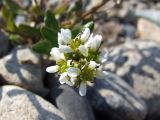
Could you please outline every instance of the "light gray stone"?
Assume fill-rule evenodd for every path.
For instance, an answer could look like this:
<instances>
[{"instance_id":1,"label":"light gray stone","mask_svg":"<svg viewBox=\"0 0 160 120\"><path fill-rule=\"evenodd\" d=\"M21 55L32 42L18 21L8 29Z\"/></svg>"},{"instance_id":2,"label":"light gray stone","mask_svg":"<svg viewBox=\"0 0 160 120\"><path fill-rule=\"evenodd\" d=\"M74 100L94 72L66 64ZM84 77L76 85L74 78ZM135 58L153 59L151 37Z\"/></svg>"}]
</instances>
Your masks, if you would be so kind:
<instances>
[{"instance_id":1,"label":"light gray stone","mask_svg":"<svg viewBox=\"0 0 160 120\"><path fill-rule=\"evenodd\" d=\"M144 101L134 92L130 86L121 79L115 75L111 73L110 72L107 76L106 74L106 79L96 79L93 85L90 86L87 93L87 96L95 110L103 115L106 119L121 120L142 120L145 118L146 114L146 107Z\"/></svg>"},{"instance_id":2,"label":"light gray stone","mask_svg":"<svg viewBox=\"0 0 160 120\"><path fill-rule=\"evenodd\" d=\"M46 91L43 86L43 71L42 69L40 55L33 52L30 48L20 46L16 48L15 48L10 54L0 59L0 79L1 83L6 84L11 84L20 86L30 90L37 93L44 94Z\"/></svg>"},{"instance_id":3,"label":"light gray stone","mask_svg":"<svg viewBox=\"0 0 160 120\"><path fill-rule=\"evenodd\" d=\"M4 86L0 88L0 120L64 120L63 114L56 108L53 105L42 98L38 96L19 87L15 86L7 85L9 86Z\"/></svg>"},{"instance_id":4,"label":"light gray stone","mask_svg":"<svg viewBox=\"0 0 160 120\"><path fill-rule=\"evenodd\" d=\"M160 17L160 10L148 9L144 10L138 10L134 11L135 16L137 17L141 17L149 20L152 21L157 24L160 25L160 19L159 21Z\"/></svg>"},{"instance_id":5,"label":"light gray stone","mask_svg":"<svg viewBox=\"0 0 160 120\"><path fill-rule=\"evenodd\" d=\"M111 64L107 64L104 66L106 70L109 70L121 77L128 83L133 87L134 91L138 93L145 101L147 105L148 111L148 116L149 120L154 119L152 118L160 117L160 67L160 46L158 43L151 41L141 41L136 40L138 41L131 41L126 43L109 49L110 53L110 58Z\"/></svg>"},{"instance_id":6,"label":"light gray stone","mask_svg":"<svg viewBox=\"0 0 160 120\"><path fill-rule=\"evenodd\" d=\"M59 85L59 81L53 76L55 75L49 75L48 78L49 78L47 82L48 83L50 88L51 88L50 95L50 100L53 104L55 103L57 107L61 110L64 115L66 119L67 120L95 120L94 114L93 112L90 104L86 98L79 95L78 92L74 91L76 90L72 88L67 85Z\"/></svg>"}]
</instances>

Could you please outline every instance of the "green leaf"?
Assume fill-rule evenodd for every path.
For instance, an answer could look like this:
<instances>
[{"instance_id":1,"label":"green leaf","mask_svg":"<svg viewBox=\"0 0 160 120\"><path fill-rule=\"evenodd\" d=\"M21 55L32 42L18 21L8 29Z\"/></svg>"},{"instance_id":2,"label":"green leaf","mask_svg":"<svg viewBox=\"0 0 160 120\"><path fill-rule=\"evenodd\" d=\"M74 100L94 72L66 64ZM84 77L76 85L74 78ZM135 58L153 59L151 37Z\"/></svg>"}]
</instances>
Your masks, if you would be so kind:
<instances>
[{"instance_id":1,"label":"green leaf","mask_svg":"<svg viewBox=\"0 0 160 120\"><path fill-rule=\"evenodd\" d=\"M51 42L52 46L58 46L58 33L54 31L53 31L47 27L42 27L41 29L41 33L44 38L45 39Z\"/></svg>"},{"instance_id":2,"label":"green leaf","mask_svg":"<svg viewBox=\"0 0 160 120\"><path fill-rule=\"evenodd\" d=\"M3 0L3 4L11 11L16 14L18 13L21 8L20 7L17 3L12 0Z\"/></svg>"},{"instance_id":3,"label":"green leaf","mask_svg":"<svg viewBox=\"0 0 160 120\"><path fill-rule=\"evenodd\" d=\"M45 40L40 40L40 41L33 45L32 48L33 50L39 53L48 54L50 53L52 47L53 47L51 43L49 41Z\"/></svg>"},{"instance_id":4,"label":"green leaf","mask_svg":"<svg viewBox=\"0 0 160 120\"><path fill-rule=\"evenodd\" d=\"M78 27L74 29L71 31L72 35L72 38L74 38L81 32L83 27L81 26L79 27Z\"/></svg>"},{"instance_id":5,"label":"green leaf","mask_svg":"<svg viewBox=\"0 0 160 120\"><path fill-rule=\"evenodd\" d=\"M58 22L55 17L53 13L52 12L48 10L45 14L44 21L46 26L52 30L58 30L59 28Z\"/></svg>"},{"instance_id":6,"label":"green leaf","mask_svg":"<svg viewBox=\"0 0 160 120\"><path fill-rule=\"evenodd\" d=\"M34 27L28 26L30 25L20 24L18 28L19 32L27 35L28 36L33 37L40 36L40 32L39 29L38 29Z\"/></svg>"},{"instance_id":7,"label":"green leaf","mask_svg":"<svg viewBox=\"0 0 160 120\"><path fill-rule=\"evenodd\" d=\"M14 22L14 17L13 13L10 12L7 23L7 29L11 31L15 31L16 30L16 26Z\"/></svg>"},{"instance_id":8,"label":"green leaf","mask_svg":"<svg viewBox=\"0 0 160 120\"><path fill-rule=\"evenodd\" d=\"M15 43L22 44L24 42L21 37L21 36L13 34L11 34L10 36L9 34L9 39L13 41Z\"/></svg>"},{"instance_id":9,"label":"green leaf","mask_svg":"<svg viewBox=\"0 0 160 120\"><path fill-rule=\"evenodd\" d=\"M8 12L5 6L3 6L1 10L3 19L7 21L8 19Z\"/></svg>"}]
</instances>

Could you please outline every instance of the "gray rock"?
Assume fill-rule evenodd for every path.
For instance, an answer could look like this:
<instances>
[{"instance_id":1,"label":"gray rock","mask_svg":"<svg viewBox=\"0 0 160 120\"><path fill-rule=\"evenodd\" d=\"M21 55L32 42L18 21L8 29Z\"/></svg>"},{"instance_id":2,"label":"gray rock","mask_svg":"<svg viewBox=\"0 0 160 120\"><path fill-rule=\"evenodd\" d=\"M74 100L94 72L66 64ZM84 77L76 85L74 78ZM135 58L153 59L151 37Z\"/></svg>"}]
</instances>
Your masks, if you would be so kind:
<instances>
[{"instance_id":1,"label":"gray rock","mask_svg":"<svg viewBox=\"0 0 160 120\"><path fill-rule=\"evenodd\" d=\"M126 38L130 39L135 37L136 31L136 30L135 26L134 26L130 24L123 24L123 30L125 34Z\"/></svg>"},{"instance_id":2,"label":"gray rock","mask_svg":"<svg viewBox=\"0 0 160 120\"><path fill-rule=\"evenodd\" d=\"M40 56L32 51L32 50L26 47L20 47L20 46L15 49L8 55L4 57L0 60L0 82L4 84L11 84L20 86L30 90L37 93L44 95L46 91L43 86L43 80L42 82L43 77L43 73L42 69Z\"/></svg>"},{"instance_id":3,"label":"gray rock","mask_svg":"<svg viewBox=\"0 0 160 120\"><path fill-rule=\"evenodd\" d=\"M4 56L8 51L9 49L9 38L7 36L6 37L4 33L0 31L0 57Z\"/></svg>"},{"instance_id":4,"label":"gray rock","mask_svg":"<svg viewBox=\"0 0 160 120\"><path fill-rule=\"evenodd\" d=\"M109 49L110 52L111 50L110 57L110 61L113 63L107 64L104 66L106 70L109 70L115 73L126 81L133 87L134 91L138 93L145 101L147 105L148 109L148 116L149 120L153 119L152 118L160 116L160 89L160 46L158 43L150 41L131 41L126 43Z\"/></svg>"},{"instance_id":5,"label":"gray rock","mask_svg":"<svg viewBox=\"0 0 160 120\"><path fill-rule=\"evenodd\" d=\"M149 9L151 10L146 9L148 10L136 10L134 13L136 17L141 17L149 20L154 22L155 23L160 25L160 19L159 21L160 17L160 10L155 10Z\"/></svg>"},{"instance_id":6,"label":"gray rock","mask_svg":"<svg viewBox=\"0 0 160 120\"><path fill-rule=\"evenodd\" d=\"M42 120L64 120L64 117L62 113L56 108L51 104L42 98L38 96L19 87L15 86L7 85L9 86L4 86L0 88L0 119L3 120Z\"/></svg>"},{"instance_id":7,"label":"gray rock","mask_svg":"<svg viewBox=\"0 0 160 120\"><path fill-rule=\"evenodd\" d=\"M130 86L121 79L119 78L115 75L111 73L110 72L107 76L106 74L106 79L102 80L99 79L95 80L95 81L93 86L89 87L88 91L87 96L95 110L103 115L106 119L121 120L142 120L145 118L146 114L146 108L145 104L141 98L135 93L134 92Z\"/></svg>"},{"instance_id":8,"label":"gray rock","mask_svg":"<svg viewBox=\"0 0 160 120\"><path fill-rule=\"evenodd\" d=\"M91 107L90 104L85 97L81 97L75 90L67 85L60 85L59 87L59 81L56 79L51 75L49 75L49 78L51 83L49 83L50 89L52 85L52 90L50 92L50 98L52 103L55 103L58 108L64 113L66 120L95 120L93 112Z\"/></svg>"}]
</instances>

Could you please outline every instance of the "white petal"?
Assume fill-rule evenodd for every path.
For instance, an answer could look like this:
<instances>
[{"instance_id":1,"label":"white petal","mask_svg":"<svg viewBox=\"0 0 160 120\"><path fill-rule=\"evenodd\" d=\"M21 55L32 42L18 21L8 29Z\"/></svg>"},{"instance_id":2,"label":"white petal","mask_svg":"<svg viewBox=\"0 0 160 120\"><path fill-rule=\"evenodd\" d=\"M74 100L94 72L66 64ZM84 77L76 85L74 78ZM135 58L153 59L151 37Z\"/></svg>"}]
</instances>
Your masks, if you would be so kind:
<instances>
[{"instance_id":1,"label":"white petal","mask_svg":"<svg viewBox=\"0 0 160 120\"><path fill-rule=\"evenodd\" d=\"M96 73L96 78L103 79L107 78L106 77L109 73L105 71L101 71L97 70Z\"/></svg>"},{"instance_id":2,"label":"white petal","mask_svg":"<svg viewBox=\"0 0 160 120\"><path fill-rule=\"evenodd\" d=\"M54 73L58 71L59 67L60 66L57 65L53 66L47 67L46 71L49 73Z\"/></svg>"},{"instance_id":3,"label":"white petal","mask_svg":"<svg viewBox=\"0 0 160 120\"><path fill-rule=\"evenodd\" d=\"M79 93L81 96L85 96L86 95L87 87L85 82L81 82L79 89Z\"/></svg>"},{"instance_id":4,"label":"white petal","mask_svg":"<svg viewBox=\"0 0 160 120\"><path fill-rule=\"evenodd\" d=\"M66 81L66 84L70 85L68 86L73 86L73 83L70 81Z\"/></svg>"},{"instance_id":5,"label":"white petal","mask_svg":"<svg viewBox=\"0 0 160 120\"><path fill-rule=\"evenodd\" d=\"M96 50L99 48L102 41L102 36L100 35L96 35L95 37L94 35L91 45L91 49L95 51Z\"/></svg>"},{"instance_id":6,"label":"white petal","mask_svg":"<svg viewBox=\"0 0 160 120\"><path fill-rule=\"evenodd\" d=\"M58 32L58 44L60 45L64 44L63 39L64 41L64 38L61 33Z\"/></svg>"},{"instance_id":7,"label":"white petal","mask_svg":"<svg viewBox=\"0 0 160 120\"><path fill-rule=\"evenodd\" d=\"M88 48L83 45L80 45L78 49L79 49L80 53L85 56L88 56Z\"/></svg>"},{"instance_id":8,"label":"white petal","mask_svg":"<svg viewBox=\"0 0 160 120\"><path fill-rule=\"evenodd\" d=\"M72 78L74 77L70 78L70 81L72 82L73 86L77 80L77 78L76 77Z\"/></svg>"},{"instance_id":9,"label":"white petal","mask_svg":"<svg viewBox=\"0 0 160 120\"><path fill-rule=\"evenodd\" d=\"M88 48L88 46L89 48L92 42L93 37L93 33L92 33L89 38L88 41L83 45Z\"/></svg>"},{"instance_id":10,"label":"white petal","mask_svg":"<svg viewBox=\"0 0 160 120\"><path fill-rule=\"evenodd\" d=\"M90 29L89 28L85 28L85 29L82 35L81 34L81 38L82 42L86 42L90 35Z\"/></svg>"},{"instance_id":11,"label":"white petal","mask_svg":"<svg viewBox=\"0 0 160 120\"><path fill-rule=\"evenodd\" d=\"M57 61L64 59L65 59L65 57L63 53L58 49L60 48L55 47L53 48L52 49L50 53L54 60Z\"/></svg>"},{"instance_id":12,"label":"white petal","mask_svg":"<svg viewBox=\"0 0 160 120\"><path fill-rule=\"evenodd\" d=\"M77 68L73 67L69 67L67 71L69 77L76 77L80 74L80 70Z\"/></svg>"},{"instance_id":13,"label":"white petal","mask_svg":"<svg viewBox=\"0 0 160 120\"><path fill-rule=\"evenodd\" d=\"M94 69L99 65L94 61L90 61L89 65L88 66L89 68Z\"/></svg>"},{"instance_id":14,"label":"white petal","mask_svg":"<svg viewBox=\"0 0 160 120\"><path fill-rule=\"evenodd\" d=\"M60 45L59 48L60 52L64 53L68 53L72 52L72 51L71 47L70 47L66 45Z\"/></svg>"},{"instance_id":15,"label":"white petal","mask_svg":"<svg viewBox=\"0 0 160 120\"><path fill-rule=\"evenodd\" d=\"M65 57L63 53L61 53L60 58L61 59L65 60Z\"/></svg>"},{"instance_id":16,"label":"white petal","mask_svg":"<svg viewBox=\"0 0 160 120\"><path fill-rule=\"evenodd\" d=\"M60 83L62 84L66 83L67 80L68 82L69 78L67 75L67 72L63 72L65 73L62 73L59 79Z\"/></svg>"},{"instance_id":17,"label":"white petal","mask_svg":"<svg viewBox=\"0 0 160 120\"><path fill-rule=\"evenodd\" d=\"M71 41L71 31L68 29L61 29L61 34L63 37L63 41L67 44L69 44Z\"/></svg>"}]
</instances>

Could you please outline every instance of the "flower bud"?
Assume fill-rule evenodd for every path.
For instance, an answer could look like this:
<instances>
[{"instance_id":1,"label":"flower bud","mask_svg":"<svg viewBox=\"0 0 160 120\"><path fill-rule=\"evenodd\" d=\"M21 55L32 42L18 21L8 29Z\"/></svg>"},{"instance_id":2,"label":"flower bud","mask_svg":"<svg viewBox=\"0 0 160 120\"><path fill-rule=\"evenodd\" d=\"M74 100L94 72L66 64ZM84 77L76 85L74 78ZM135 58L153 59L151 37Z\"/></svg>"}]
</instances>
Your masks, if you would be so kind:
<instances>
[{"instance_id":1,"label":"flower bud","mask_svg":"<svg viewBox=\"0 0 160 120\"><path fill-rule=\"evenodd\" d=\"M89 28L85 28L85 29L81 36L81 40L84 44L86 42L90 35L90 29Z\"/></svg>"},{"instance_id":2,"label":"flower bud","mask_svg":"<svg viewBox=\"0 0 160 120\"><path fill-rule=\"evenodd\" d=\"M90 45L91 49L95 51L100 47L102 40L102 36L101 35L97 35L93 37L92 42Z\"/></svg>"},{"instance_id":3,"label":"flower bud","mask_svg":"<svg viewBox=\"0 0 160 120\"><path fill-rule=\"evenodd\" d=\"M63 37L63 42L67 44L70 44L71 40L71 31L68 29L61 29L61 34Z\"/></svg>"}]
</instances>

